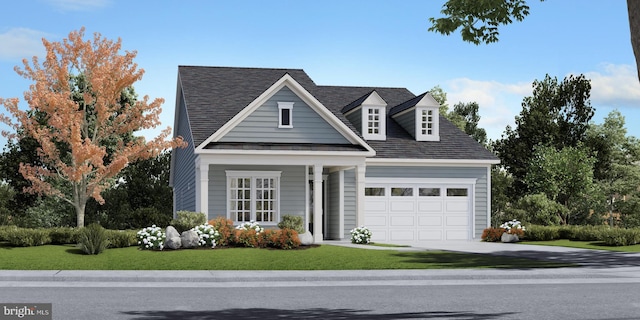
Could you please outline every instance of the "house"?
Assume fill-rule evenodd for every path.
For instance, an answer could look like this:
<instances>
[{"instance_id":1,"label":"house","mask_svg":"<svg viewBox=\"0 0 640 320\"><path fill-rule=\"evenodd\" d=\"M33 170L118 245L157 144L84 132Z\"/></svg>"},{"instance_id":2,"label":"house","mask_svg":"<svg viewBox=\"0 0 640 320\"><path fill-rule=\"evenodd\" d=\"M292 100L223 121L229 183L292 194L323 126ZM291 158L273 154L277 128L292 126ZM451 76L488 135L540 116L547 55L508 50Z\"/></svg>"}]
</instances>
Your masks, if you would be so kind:
<instances>
[{"instance_id":1,"label":"house","mask_svg":"<svg viewBox=\"0 0 640 320\"><path fill-rule=\"evenodd\" d=\"M186 148L173 150L171 162L171 182L174 192L174 210L205 212L210 220L221 215L237 223L254 220L265 226L275 226L283 215L302 215L317 244L325 239L348 239L352 228L365 224L373 233L372 241L395 243L441 240L477 240L490 222L490 166L499 162L495 156L438 113L439 105L428 92L417 96L403 88L319 86L301 69L287 69L179 66L178 73L174 133L189 142Z\"/></svg>"}]
</instances>

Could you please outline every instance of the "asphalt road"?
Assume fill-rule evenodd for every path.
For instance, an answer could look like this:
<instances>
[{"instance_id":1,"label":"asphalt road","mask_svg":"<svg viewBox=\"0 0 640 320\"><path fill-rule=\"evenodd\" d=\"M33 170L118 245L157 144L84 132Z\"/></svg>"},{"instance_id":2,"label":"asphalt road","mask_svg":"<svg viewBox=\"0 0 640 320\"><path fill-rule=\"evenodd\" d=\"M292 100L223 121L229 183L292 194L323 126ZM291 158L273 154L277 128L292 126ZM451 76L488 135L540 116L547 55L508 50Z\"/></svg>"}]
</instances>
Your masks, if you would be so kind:
<instances>
[{"instance_id":1,"label":"asphalt road","mask_svg":"<svg viewBox=\"0 0 640 320\"><path fill-rule=\"evenodd\" d=\"M290 281L286 281L288 273L278 273L278 277L268 281L261 281L254 277L244 277L246 273L200 281L176 281L177 279L141 281L117 280L57 281L0 281L0 302L49 302L53 304L54 319L152 319L156 320L175 319L324 319L328 320L349 319L549 319L640 319L640 267L612 271L605 269L576 269L550 270L467 270L383 272L366 273L352 281L332 281L328 271L315 278L314 273L293 273ZM335 271L334 276L341 278L344 274Z\"/></svg>"}]
</instances>

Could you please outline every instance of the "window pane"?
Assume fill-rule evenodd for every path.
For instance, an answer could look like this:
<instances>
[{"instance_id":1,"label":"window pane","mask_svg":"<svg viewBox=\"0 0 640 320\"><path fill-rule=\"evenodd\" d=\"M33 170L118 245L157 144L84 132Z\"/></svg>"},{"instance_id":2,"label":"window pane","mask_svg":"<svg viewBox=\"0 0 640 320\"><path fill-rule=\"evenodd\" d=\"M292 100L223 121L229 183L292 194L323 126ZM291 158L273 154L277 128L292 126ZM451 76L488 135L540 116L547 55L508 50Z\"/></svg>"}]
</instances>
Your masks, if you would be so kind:
<instances>
[{"instance_id":1,"label":"window pane","mask_svg":"<svg viewBox=\"0 0 640 320\"><path fill-rule=\"evenodd\" d=\"M281 109L281 118L282 120L281 125L286 126L287 126L291 124L290 119L290 114L291 116L290 109Z\"/></svg>"},{"instance_id":2,"label":"window pane","mask_svg":"<svg viewBox=\"0 0 640 320\"><path fill-rule=\"evenodd\" d=\"M384 196L385 194L385 188L373 187L371 188L365 188L365 196Z\"/></svg>"},{"instance_id":3,"label":"window pane","mask_svg":"<svg viewBox=\"0 0 640 320\"><path fill-rule=\"evenodd\" d=\"M440 196L440 188L419 188L419 196Z\"/></svg>"},{"instance_id":4,"label":"window pane","mask_svg":"<svg viewBox=\"0 0 640 320\"><path fill-rule=\"evenodd\" d=\"M464 188L447 188L447 196L457 197L459 196L464 197L468 196L468 189Z\"/></svg>"},{"instance_id":5,"label":"window pane","mask_svg":"<svg viewBox=\"0 0 640 320\"><path fill-rule=\"evenodd\" d=\"M413 188L391 188L391 196L413 196Z\"/></svg>"}]
</instances>

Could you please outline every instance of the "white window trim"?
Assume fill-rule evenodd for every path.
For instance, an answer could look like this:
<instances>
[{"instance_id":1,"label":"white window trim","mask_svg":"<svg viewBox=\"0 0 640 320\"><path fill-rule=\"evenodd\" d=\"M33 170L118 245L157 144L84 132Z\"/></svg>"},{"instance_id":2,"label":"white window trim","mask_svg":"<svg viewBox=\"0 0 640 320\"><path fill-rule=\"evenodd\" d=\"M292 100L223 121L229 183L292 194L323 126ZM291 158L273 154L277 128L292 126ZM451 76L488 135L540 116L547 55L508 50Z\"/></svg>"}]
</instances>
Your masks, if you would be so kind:
<instances>
[{"instance_id":1,"label":"white window trim","mask_svg":"<svg viewBox=\"0 0 640 320\"><path fill-rule=\"evenodd\" d=\"M281 171L244 171L226 170L226 188L227 218L232 220L235 223L243 223L240 221L236 221L237 217L231 215L231 179L244 178L251 178L251 211L250 209L251 220L256 221L256 211L255 182L256 178L271 178L275 179L274 216L271 222L260 221L260 225L269 225L267 226L276 225L280 220L280 183Z\"/></svg>"},{"instance_id":2,"label":"white window trim","mask_svg":"<svg viewBox=\"0 0 640 320\"><path fill-rule=\"evenodd\" d=\"M278 102L278 128L293 128L293 108L294 102ZM282 110L289 110L289 122L288 126L283 124Z\"/></svg>"},{"instance_id":3,"label":"white window trim","mask_svg":"<svg viewBox=\"0 0 640 320\"><path fill-rule=\"evenodd\" d=\"M415 109L415 135L417 141L440 141L439 130L439 108L435 107L421 107ZM423 122L422 119L422 115L423 111L433 111L433 119L432 123L433 125L432 130L432 134L422 134L422 126Z\"/></svg>"},{"instance_id":4,"label":"white window trim","mask_svg":"<svg viewBox=\"0 0 640 320\"><path fill-rule=\"evenodd\" d=\"M367 140L386 140L386 108L383 106L362 106L362 131L363 137ZM368 132L369 126L369 110L378 110L379 114L378 113L379 118L378 121L379 127L378 134L372 134Z\"/></svg>"}]
</instances>

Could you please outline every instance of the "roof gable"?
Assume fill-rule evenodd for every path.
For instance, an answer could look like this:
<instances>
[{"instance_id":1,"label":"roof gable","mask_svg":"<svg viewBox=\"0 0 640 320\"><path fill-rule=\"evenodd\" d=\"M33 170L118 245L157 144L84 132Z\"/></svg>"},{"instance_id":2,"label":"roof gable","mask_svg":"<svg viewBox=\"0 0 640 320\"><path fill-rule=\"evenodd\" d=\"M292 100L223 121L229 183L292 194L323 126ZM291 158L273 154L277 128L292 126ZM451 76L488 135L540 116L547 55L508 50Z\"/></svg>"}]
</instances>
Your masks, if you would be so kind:
<instances>
[{"instance_id":1,"label":"roof gable","mask_svg":"<svg viewBox=\"0 0 640 320\"><path fill-rule=\"evenodd\" d=\"M375 152L365 141L351 130L319 101L289 74L287 73L266 89L262 93L217 130L196 147L196 152L205 150L208 143L217 142L261 106L277 92L286 87L294 93L321 117L343 136L349 143L359 145L363 147L373 155Z\"/></svg>"}]
</instances>

